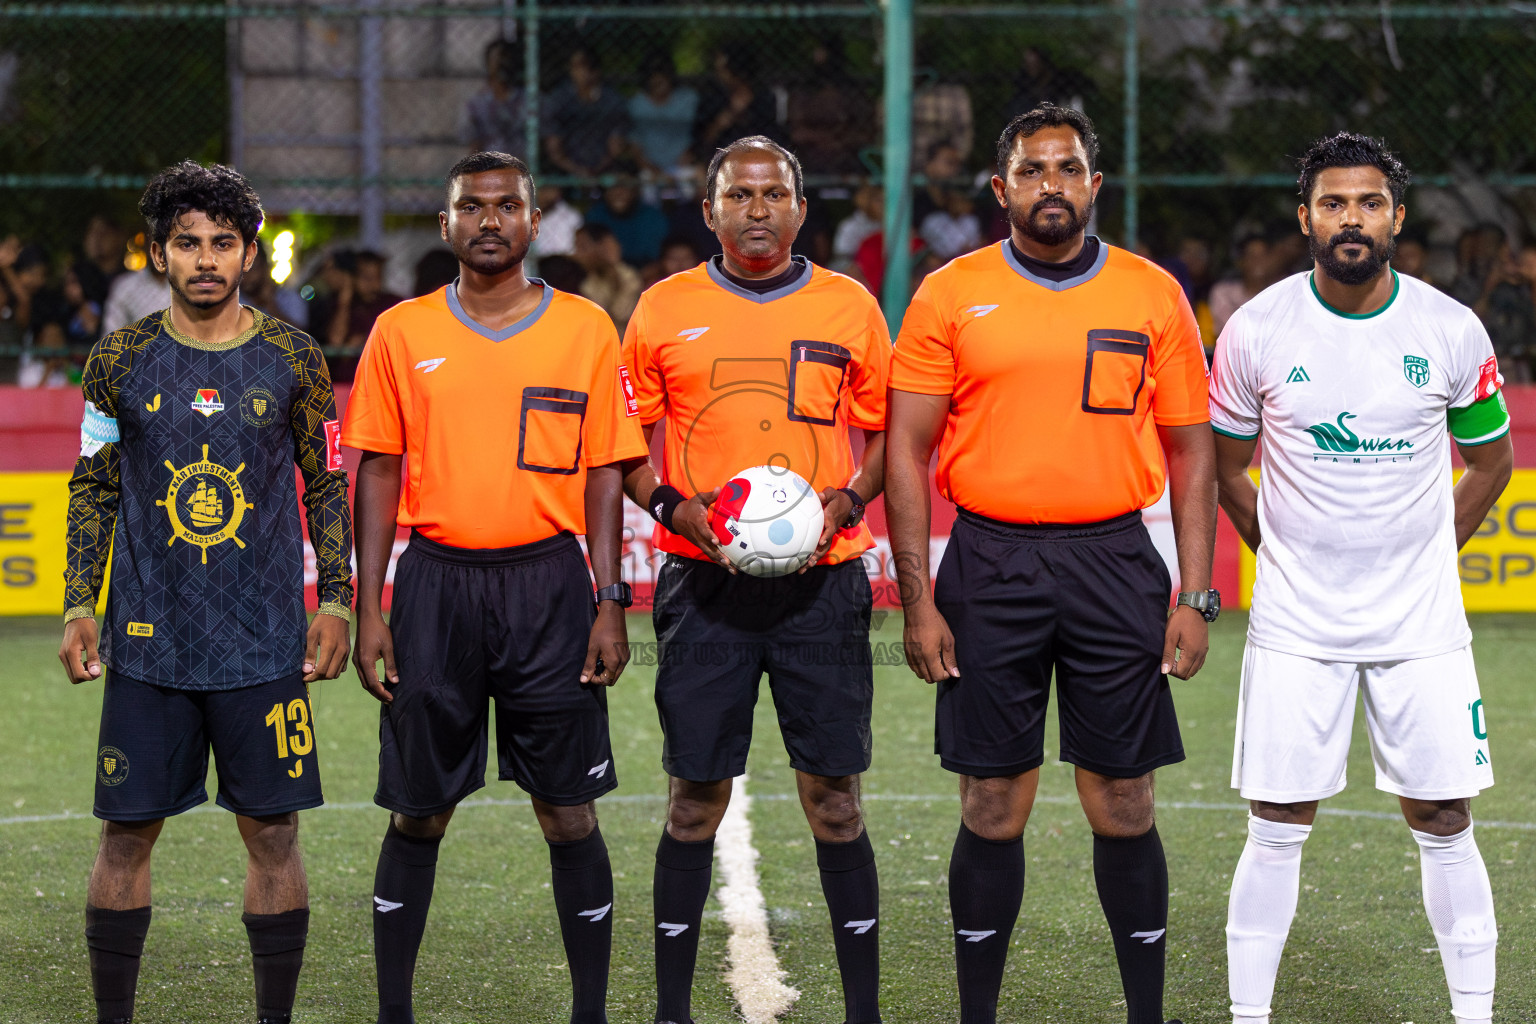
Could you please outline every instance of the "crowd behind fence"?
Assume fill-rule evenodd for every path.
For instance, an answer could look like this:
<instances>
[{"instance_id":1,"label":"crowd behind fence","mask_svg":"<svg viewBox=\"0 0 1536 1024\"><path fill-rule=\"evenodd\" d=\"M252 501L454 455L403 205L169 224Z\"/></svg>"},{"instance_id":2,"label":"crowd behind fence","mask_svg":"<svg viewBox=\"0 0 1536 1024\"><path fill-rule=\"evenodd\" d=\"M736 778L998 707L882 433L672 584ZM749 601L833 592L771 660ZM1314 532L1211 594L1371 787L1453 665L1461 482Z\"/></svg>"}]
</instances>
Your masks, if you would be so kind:
<instances>
[{"instance_id":1,"label":"crowd behind fence","mask_svg":"<svg viewBox=\"0 0 1536 1024\"><path fill-rule=\"evenodd\" d=\"M1483 314L1512 377L1528 379L1536 335L1536 7L1520 3L1308 7L1157 2L1018 4L940 3L672 4L462 0L432 6L372 0L262 3L6 4L0 11L0 313L0 351L23 358L25 379L67 380L83 348L123 311L164 295L145 261L133 204L148 174L183 157L229 161L254 179L268 212L267 247L289 234L247 292L336 351L341 377L372 312L453 270L431 238L444 170L462 153L487 146L523 155L538 171L546 234L535 254L546 277L594 296L622 323L638 289L672 267L715 251L698 211L704 165L716 145L746 134L766 134L795 149L806 168L811 217L799 247L807 256L855 275L888 298L949 257L1001 237L1007 226L989 192L994 140L1008 118L1046 99L1085 110L1099 126L1105 180L1095 230L1158 260L1182 278L1209 332L1258 287L1306 262L1294 222L1293 158L1320 134L1345 127L1385 136L1416 174L1397 266L1442 287ZM915 242L905 266L884 236L893 210L906 211ZM910 119L886 117L908 106L890 82L910 83ZM892 35L890 21L910 9L909 35ZM892 138L913 173L892 173Z\"/></svg>"}]
</instances>

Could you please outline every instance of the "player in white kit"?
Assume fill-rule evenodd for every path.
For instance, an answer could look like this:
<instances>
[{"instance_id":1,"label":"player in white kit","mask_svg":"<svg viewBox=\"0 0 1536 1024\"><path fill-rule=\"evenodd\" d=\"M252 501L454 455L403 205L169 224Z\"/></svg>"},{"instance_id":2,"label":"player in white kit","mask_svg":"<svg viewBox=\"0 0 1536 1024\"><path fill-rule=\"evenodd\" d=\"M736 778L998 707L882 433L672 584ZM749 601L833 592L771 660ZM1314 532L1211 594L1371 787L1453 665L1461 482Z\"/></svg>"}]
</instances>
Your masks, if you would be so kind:
<instances>
[{"instance_id":1,"label":"player in white kit","mask_svg":"<svg viewBox=\"0 0 1536 1024\"><path fill-rule=\"evenodd\" d=\"M1276 973L1297 902L1302 848L1321 800L1342 791L1357 689L1363 689L1377 788L1396 795L1419 849L1425 910L1440 948L1457 1024L1481 1024L1491 1018L1497 931L1488 876L1473 836L1469 799L1493 783L1487 734L1458 579L1457 553L1506 487L1513 460L1507 411L1490 339L1471 309L1389 267L1409 173L1379 140L1342 132L1315 144L1301 161L1299 220L1316 267L1266 289L1234 314L1218 341L1211 379L1211 423L1216 432L1220 503L1257 557L1257 577L1242 672L1232 784L1251 805L1247 843L1233 876L1227 927L1230 993L1235 1024L1269 1024ZM1468 468L1452 488L1449 432ZM1262 436L1261 487L1246 472Z\"/></svg>"}]
</instances>

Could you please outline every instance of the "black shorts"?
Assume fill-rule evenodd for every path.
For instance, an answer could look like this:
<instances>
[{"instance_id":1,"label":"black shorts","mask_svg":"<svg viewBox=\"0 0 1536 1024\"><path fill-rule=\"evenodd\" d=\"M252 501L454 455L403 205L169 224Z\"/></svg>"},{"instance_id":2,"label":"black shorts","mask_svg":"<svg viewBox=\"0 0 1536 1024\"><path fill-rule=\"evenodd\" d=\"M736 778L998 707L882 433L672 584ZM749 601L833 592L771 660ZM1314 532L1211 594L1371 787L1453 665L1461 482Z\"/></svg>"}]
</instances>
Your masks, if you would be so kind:
<instances>
[{"instance_id":1,"label":"black shorts","mask_svg":"<svg viewBox=\"0 0 1536 1024\"><path fill-rule=\"evenodd\" d=\"M149 821L178 814L207 801L206 782L210 746L215 759L218 779L217 804L235 813L253 817L274 816L323 804L311 706L301 672L262 684L232 690L190 691L139 681L109 670L105 683L96 770L94 815L112 822Z\"/></svg>"},{"instance_id":2,"label":"black shorts","mask_svg":"<svg viewBox=\"0 0 1536 1024\"><path fill-rule=\"evenodd\" d=\"M1060 703L1061 760L1106 776L1132 778L1185 759L1168 679L1160 670L1171 584L1168 570L1136 512L1103 523L1059 526L1005 524L961 510L935 580L935 603L954 634L959 678L939 683L936 711L936 751L949 771L980 777L1012 775L1038 767L1043 761L1044 724L1053 669Z\"/></svg>"},{"instance_id":3,"label":"black shorts","mask_svg":"<svg viewBox=\"0 0 1536 1024\"><path fill-rule=\"evenodd\" d=\"M513 548L471 550L450 547L415 534L397 562L390 619L399 683L391 687L394 699L381 707L378 804L409 816L424 817L445 811L484 785L490 704L494 701L500 780L512 780L533 796L554 805L581 805L617 786L609 738L605 687L579 683L596 612L591 580L580 547L568 532Z\"/></svg>"},{"instance_id":4,"label":"black shorts","mask_svg":"<svg viewBox=\"0 0 1536 1024\"><path fill-rule=\"evenodd\" d=\"M776 578L735 575L708 561L669 556L660 572L655 591L654 622L660 650L655 693L664 737L663 767L670 776L700 782L732 778L745 771L760 678L766 670L790 765L801 772L833 777L858 774L870 767L873 678L869 635L872 595L863 563L859 559Z\"/></svg>"}]
</instances>

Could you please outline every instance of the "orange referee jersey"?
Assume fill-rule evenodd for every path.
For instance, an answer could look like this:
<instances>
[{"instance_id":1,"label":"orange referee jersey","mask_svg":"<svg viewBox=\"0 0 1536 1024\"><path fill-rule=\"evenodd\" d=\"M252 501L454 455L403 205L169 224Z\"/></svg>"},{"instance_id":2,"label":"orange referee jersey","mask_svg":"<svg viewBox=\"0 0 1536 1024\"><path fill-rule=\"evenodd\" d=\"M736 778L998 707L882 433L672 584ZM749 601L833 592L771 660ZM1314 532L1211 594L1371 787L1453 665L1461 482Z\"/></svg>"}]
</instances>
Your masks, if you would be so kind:
<instances>
[{"instance_id":1,"label":"orange referee jersey","mask_svg":"<svg viewBox=\"0 0 1536 1024\"><path fill-rule=\"evenodd\" d=\"M360 362L342 428L342 443L355 449L404 455L407 469L396 520L433 540L459 548L500 548L531 543L565 531L584 533L585 469L647 454L637 412L627 399L617 334L608 315L591 301L543 285L543 299L532 313L500 331L492 331L467 316L452 285L388 309L375 323Z\"/></svg>"},{"instance_id":2,"label":"orange referee jersey","mask_svg":"<svg viewBox=\"0 0 1536 1024\"><path fill-rule=\"evenodd\" d=\"M817 491L845 486L856 470L847 433L850 426L883 431L891 345L883 317L871 293L851 279L796 258L802 273L776 290L761 295L733 284L711 261L657 283L643 294L626 331L622 358L633 374L641 421L647 425L666 418L663 480L688 495L717 488L743 469L763 463L785 466L806 478ZM836 536L825 562L842 562L873 547L872 535L863 523ZM702 557L695 546L657 524L652 541L658 549L691 557Z\"/></svg>"},{"instance_id":3,"label":"orange referee jersey","mask_svg":"<svg viewBox=\"0 0 1536 1024\"><path fill-rule=\"evenodd\" d=\"M1106 520L1152 504L1165 488L1165 465L1156 427L1208 422L1206 370L1196 321L1181 288L1168 273L1134 254L1101 243L1098 260L1079 276L1059 283L1036 277L1016 259L1007 240L958 258L924 279L905 316L893 357L891 387L908 392L951 396L936 476L941 494L961 507L991 518L1020 523L1080 523Z\"/></svg>"}]
</instances>

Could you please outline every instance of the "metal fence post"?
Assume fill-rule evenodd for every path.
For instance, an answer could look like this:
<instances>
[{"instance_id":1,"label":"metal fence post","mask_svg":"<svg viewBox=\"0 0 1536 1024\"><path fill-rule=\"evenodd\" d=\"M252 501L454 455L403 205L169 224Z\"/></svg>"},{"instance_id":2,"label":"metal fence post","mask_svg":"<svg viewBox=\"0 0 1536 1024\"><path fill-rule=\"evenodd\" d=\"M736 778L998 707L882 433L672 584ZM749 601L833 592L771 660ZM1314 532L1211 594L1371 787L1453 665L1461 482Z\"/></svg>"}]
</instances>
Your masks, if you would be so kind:
<instances>
[{"instance_id":1,"label":"metal fence post","mask_svg":"<svg viewBox=\"0 0 1536 1024\"><path fill-rule=\"evenodd\" d=\"M1123 0L1125 24L1124 39L1124 126L1125 142L1123 171L1125 192L1124 221L1124 247L1133 251L1137 248L1138 236L1140 171L1139 166L1139 33L1138 0Z\"/></svg>"},{"instance_id":2,"label":"metal fence post","mask_svg":"<svg viewBox=\"0 0 1536 1024\"><path fill-rule=\"evenodd\" d=\"M366 13L359 23L359 107L360 153L359 232L362 246L375 250L382 246L384 232L385 196L383 181L384 169L384 126L383 122L384 22L378 15L382 0L362 0L360 5Z\"/></svg>"},{"instance_id":3,"label":"metal fence post","mask_svg":"<svg viewBox=\"0 0 1536 1024\"><path fill-rule=\"evenodd\" d=\"M913 0L885 0L884 49L884 180L885 192L884 217L885 270L881 297L885 315L893 333L898 329L907 304L911 273L910 231L911 227L911 187L913 67Z\"/></svg>"},{"instance_id":4,"label":"metal fence post","mask_svg":"<svg viewBox=\"0 0 1536 1024\"><path fill-rule=\"evenodd\" d=\"M539 0L525 0L521 9L521 18L525 56L525 94L524 98L525 116L525 161L536 180L540 170L539 105L540 81Z\"/></svg>"}]
</instances>

